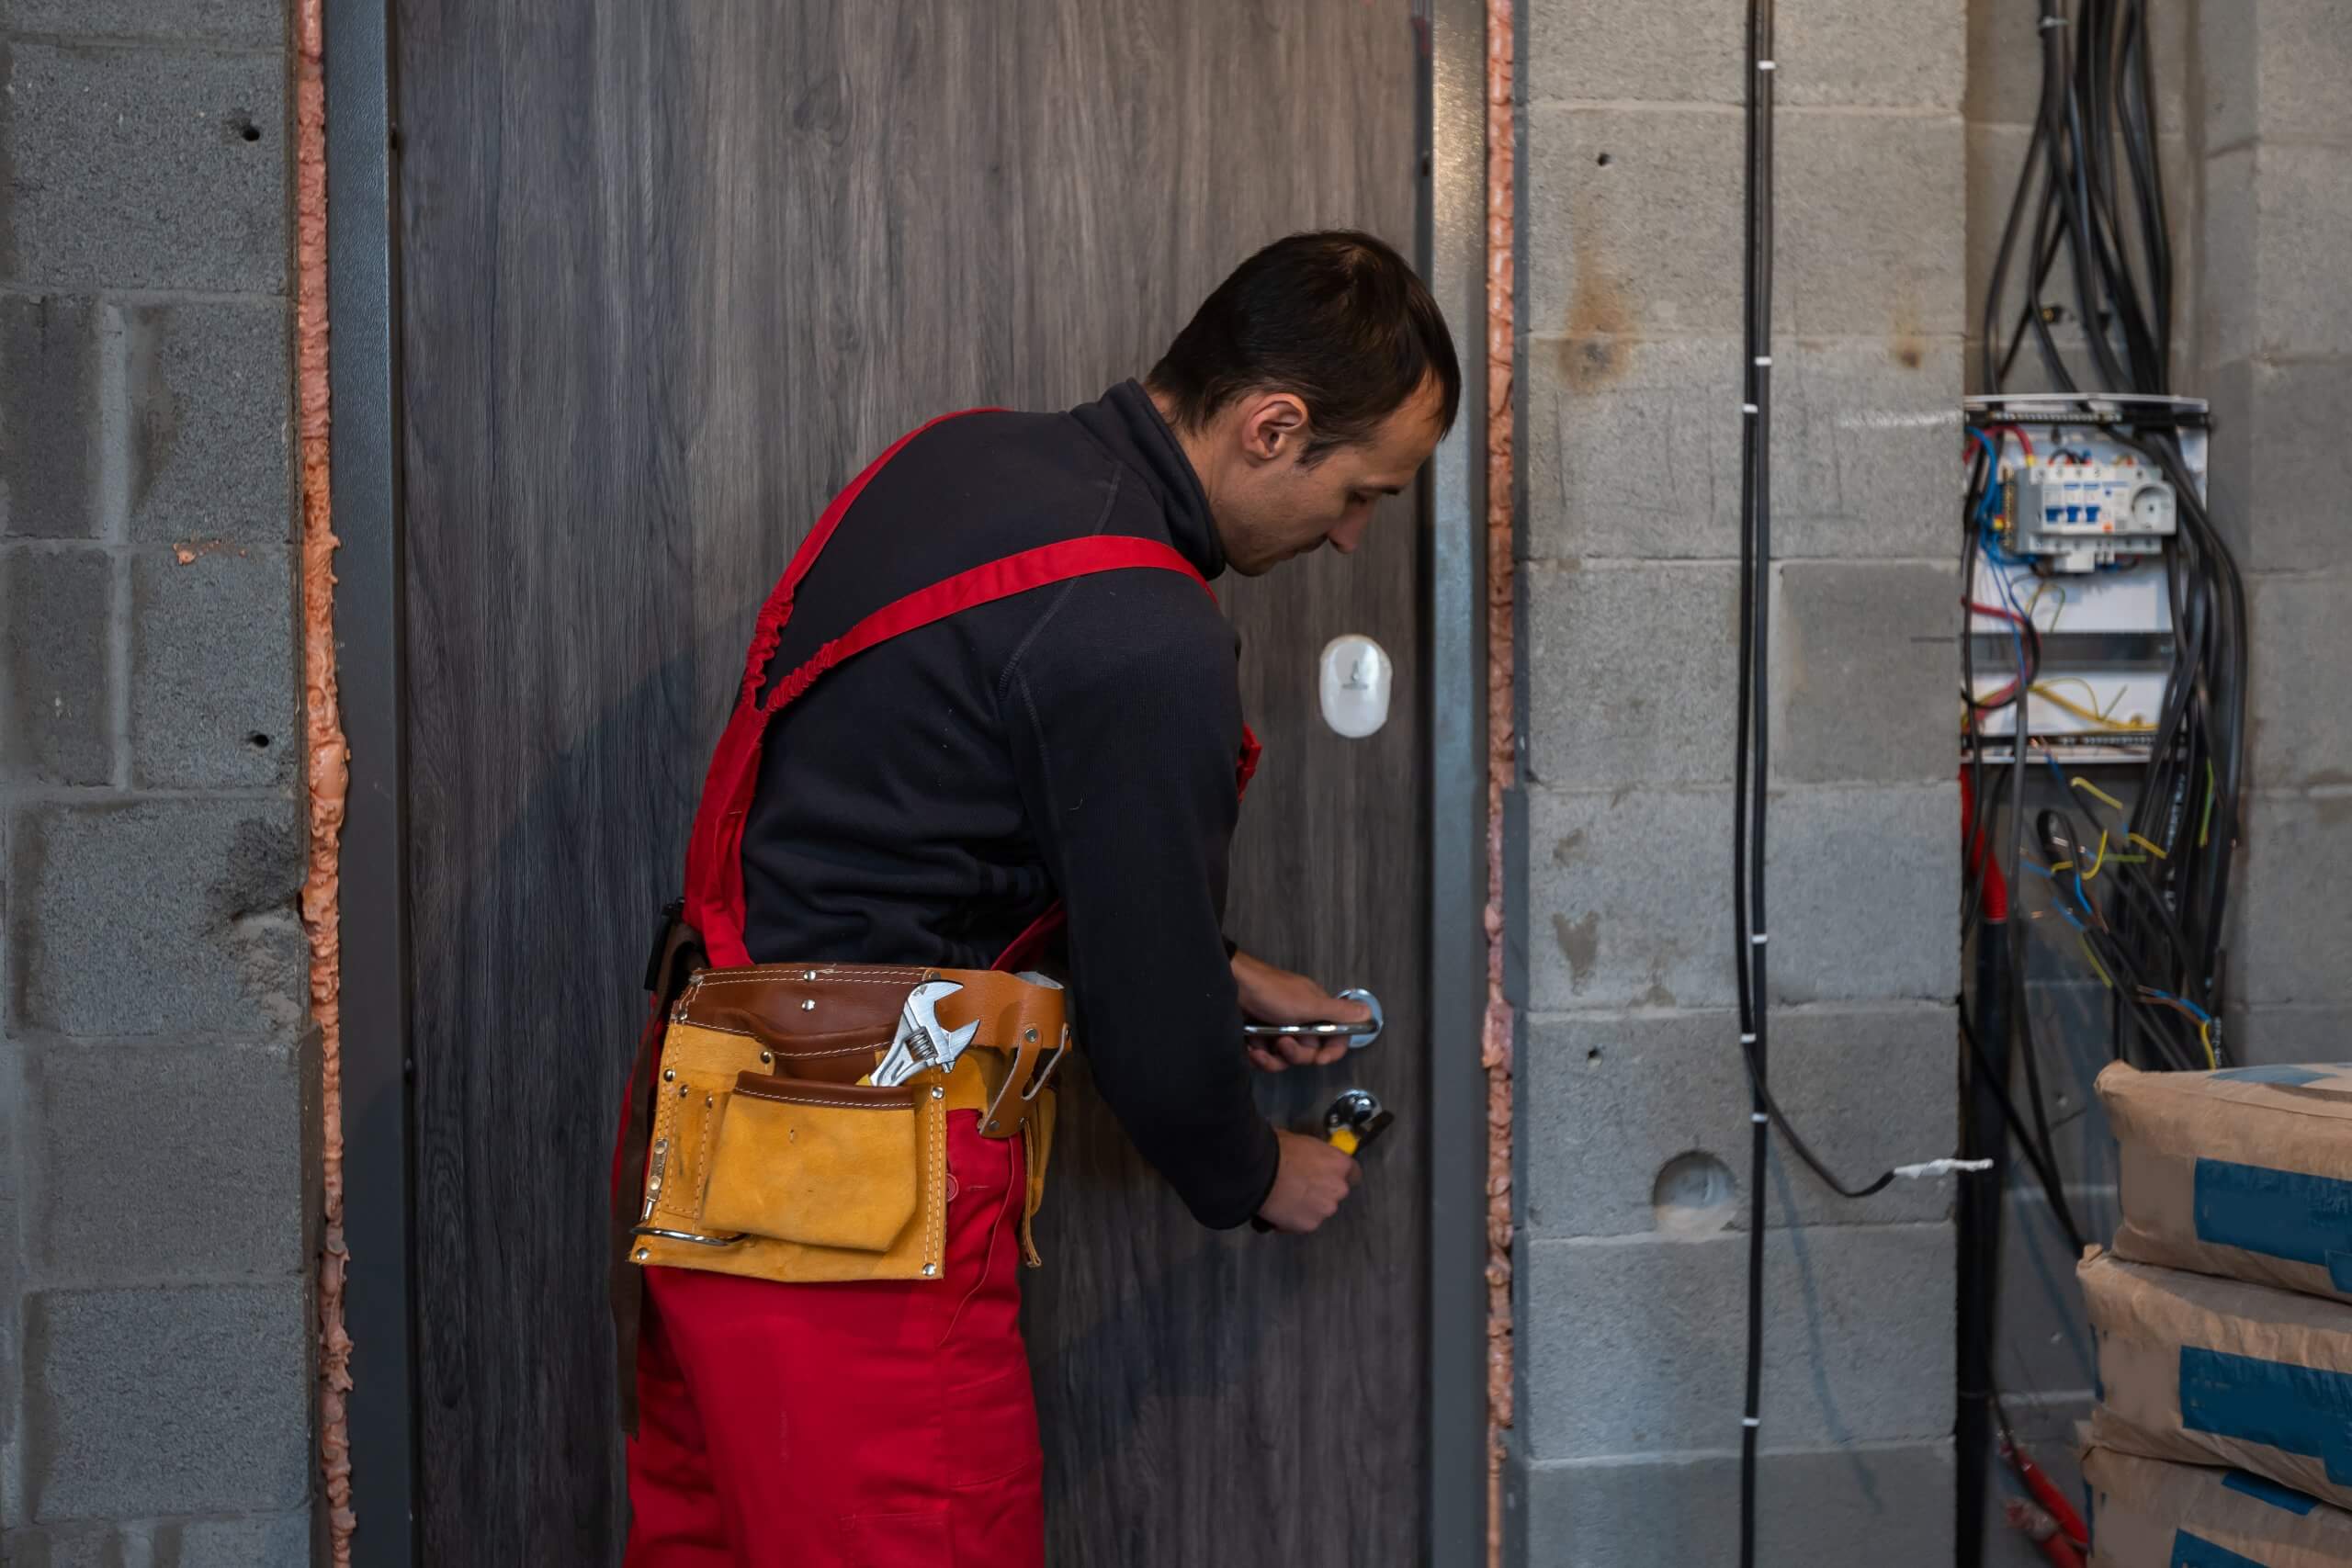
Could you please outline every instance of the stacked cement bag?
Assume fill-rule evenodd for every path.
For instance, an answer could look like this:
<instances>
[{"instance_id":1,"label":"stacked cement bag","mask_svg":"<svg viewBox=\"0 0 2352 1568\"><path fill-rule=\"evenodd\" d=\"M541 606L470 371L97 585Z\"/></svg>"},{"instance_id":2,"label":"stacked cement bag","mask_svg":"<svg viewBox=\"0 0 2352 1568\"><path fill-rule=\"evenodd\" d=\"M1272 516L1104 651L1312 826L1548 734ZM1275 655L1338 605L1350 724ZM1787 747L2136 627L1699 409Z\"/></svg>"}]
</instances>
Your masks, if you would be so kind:
<instances>
[{"instance_id":1,"label":"stacked cement bag","mask_svg":"<svg viewBox=\"0 0 2352 1568\"><path fill-rule=\"evenodd\" d=\"M2102 1403L2094 1415L2085 1475L2094 1490L2093 1561L2118 1568L2181 1562L2352 1568L2352 1066L2240 1068L2210 1073L2140 1073L2120 1063L2103 1071L2098 1084L2120 1147L2122 1221L2110 1253L2093 1248L2077 1269L2098 1340Z\"/></svg>"},{"instance_id":2,"label":"stacked cement bag","mask_svg":"<svg viewBox=\"0 0 2352 1568\"><path fill-rule=\"evenodd\" d=\"M2084 1460L2084 1479L2092 1495L2096 1525L2090 1568L2139 1568L2143 1565L2257 1563L2267 1568L2337 1568L2352 1560L2352 1515L2320 1504L2307 1495L2241 1471L2177 1465L2107 1450L2093 1450Z\"/></svg>"},{"instance_id":3,"label":"stacked cement bag","mask_svg":"<svg viewBox=\"0 0 2352 1568\"><path fill-rule=\"evenodd\" d=\"M2113 1248L2122 1258L2352 1303L2352 1065L2233 1068L2207 1073L2139 1072L2119 1062L2101 1072L2097 1084L2120 1145L2123 1217Z\"/></svg>"}]
</instances>

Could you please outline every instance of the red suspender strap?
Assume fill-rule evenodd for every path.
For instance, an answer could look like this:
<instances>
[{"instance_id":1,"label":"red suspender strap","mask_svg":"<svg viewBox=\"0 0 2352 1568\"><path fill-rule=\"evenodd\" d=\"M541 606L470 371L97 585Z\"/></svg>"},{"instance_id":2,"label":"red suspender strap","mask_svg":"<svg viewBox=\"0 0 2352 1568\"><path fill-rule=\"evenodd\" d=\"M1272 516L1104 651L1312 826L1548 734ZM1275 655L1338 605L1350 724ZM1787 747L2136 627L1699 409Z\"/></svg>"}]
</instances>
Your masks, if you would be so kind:
<instances>
[{"instance_id":1,"label":"red suspender strap","mask_svg":"<svg viewBox=\"0 0 2352 1568\"><path fill-rule=\"evenodd\" d=\"M939 416L900 437L868 464L831 502L795 555L757 615L738 706L756 696L769 661L790 615L796 592L850 507L875 476L911 441L941 423L965 414L1001 412L992 408L978 408Z\"/></svg>"},{"instance_id":2,"label":"red suspender strap","mask_svg":"<svg viewBox=\"0 0 2352 1568\"><path fill-rule=\"evenodd\" d=\"M1123 570L1147 569L1174 570L1205 585L1196 570L1174 548L1156 540L1105 536L1062 541L982 564L904 597L866 616L760 697L762 677L790 612L792 593L815 557L806 544L760 615L741 694L710 763L688 851L685 919L701 935L713 964L737 967L752 962L744 944L741 840L767 723L827 671L871 647L973 607L1080 576ZM828 511L808 544L821 545L852 499L890 453L886 453Z\"/></svg>"}]
</instances>

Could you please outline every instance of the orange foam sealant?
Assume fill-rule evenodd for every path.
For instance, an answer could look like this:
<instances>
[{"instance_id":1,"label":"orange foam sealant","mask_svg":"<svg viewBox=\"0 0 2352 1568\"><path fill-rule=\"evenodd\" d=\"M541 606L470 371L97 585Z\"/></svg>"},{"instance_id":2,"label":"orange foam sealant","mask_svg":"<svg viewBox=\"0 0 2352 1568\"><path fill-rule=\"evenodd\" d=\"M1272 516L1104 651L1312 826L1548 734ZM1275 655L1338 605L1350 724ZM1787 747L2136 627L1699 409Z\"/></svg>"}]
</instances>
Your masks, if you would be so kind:
<instances>
[{"instance_id":1,"label":"orange foam sealant","mask_svg":"<svg viewBox=\"0 0 2352 1568\"><path fill-rule=\"evenodd\" d=\"M1493 1568L1502 1562L1505 1434L1513 1424L1512 1242L1513 1018L1503 987L1504 893L1503 801L1516 776L1514 648L1513 421L1515 223L1514 203L1513 22L1511 0L1487 0L1486 10L1486 113L1487 554L1488 772L1487 840L1488 897L1483 918L1487 946L1487 983L1480 1055L1487 1079L1487 1562Z\"/></svg>"},{"instance_id":2,"label":"orange foam sealant","mask_svg":"<svg viewBox=\"0 0 2352 1568\"><path fill-rule=\"evenodd\" d=\"M310 949L309 987L311 1021L318 1030L322 1081L322 1241L318 1272L319 1465L327 1505L331 1560L336 1568L348 1568L356 1522L351 1505L347 1400L352 1345L345 1327L344 1303L349 1260L344 1232L340 1005L339 853L347 795L348 753L340 721L334 627L335 537L331 518L322 0L299 0L296 12L297 400L301 503L300 561L308 858L300 909Z\"/></svg>"}]
</instances>

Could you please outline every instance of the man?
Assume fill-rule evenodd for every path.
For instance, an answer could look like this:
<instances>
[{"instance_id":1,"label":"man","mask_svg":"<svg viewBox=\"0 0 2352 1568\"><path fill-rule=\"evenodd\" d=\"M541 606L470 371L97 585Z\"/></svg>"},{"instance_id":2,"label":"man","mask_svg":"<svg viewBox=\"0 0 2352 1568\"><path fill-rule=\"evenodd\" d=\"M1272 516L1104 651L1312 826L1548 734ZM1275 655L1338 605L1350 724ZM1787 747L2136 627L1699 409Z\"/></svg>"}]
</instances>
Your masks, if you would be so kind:
<instances>
[{"instance_id":1,"label":"man","mask_svg":"<svg viewBox=\"0 0 2352 1568\"><path fill-rule=\"evenodd\" d=\"M1221 934L1230 840L1254 749L1238 705L1236 640L1204 584L1227 569L1252 576L1321 547L1353 551L1380 497L1403 492L1455 416L1459 367L1441 312L1403 258L1370 235L1294 235L1251 256L1207 299L1148 378L1062 415L980 412L933 422L886 454L831 508L763 615L741 706L711 778L741 804L705 796L686 905L716 963L1009 968L1056 901L1065 915L1069 1005L1099 1091L1138 1148L1204 1225L1312 1232L1334 1214L1358 1177L1354 1162L1318 1140L1272 1128L1253 1106L1241 1021L1365 1021L1364 1009L1229 946ZM631 1566L935 1563L1034 1568L1042 1560L1041 1460L1017 1314L1016 1255L1026 1250L1023 1142L979 1137L989 1107L948 1117L944 1280L783 1283L682 1267L646 1267L648 1308L638 1367L642 1426L630 1446ZM1246 1054L1263 1070L1336 1059L1346 1046L1288 1036Z\"/></svg>"}]
</instances>

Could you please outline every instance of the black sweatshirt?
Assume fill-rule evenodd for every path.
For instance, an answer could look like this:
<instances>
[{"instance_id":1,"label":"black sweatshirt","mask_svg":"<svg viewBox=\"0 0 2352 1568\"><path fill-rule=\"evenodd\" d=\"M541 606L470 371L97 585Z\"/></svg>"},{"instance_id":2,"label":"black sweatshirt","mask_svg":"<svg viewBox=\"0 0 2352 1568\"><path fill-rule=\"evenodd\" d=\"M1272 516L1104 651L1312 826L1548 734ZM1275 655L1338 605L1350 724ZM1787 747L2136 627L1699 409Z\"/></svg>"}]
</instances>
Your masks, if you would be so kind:
<instances>
[{"instance_id":1,"label":"black sweatshirt","mask_svg":"<svg viewBox=\"0 0 2352 1568\"><path fill-rule=\"evenodd\" d=\"M743 840L747 946L755 962L849 962L984 968L1057 897L1066 903L1073 1023L1101 1093L1142 1153L1205 1225L1230 1228L1254 1213L1272 1184L1277 1140L1254 1104L1222 924L1242 731L1234 633L1209 593L1181 572L1134 569L1081 578L973 608L860 654L825 676L770 726ZM804 581L769 674L775 680L872 610L970 567L1060 539L1121 534L1170 543L1209 580L1226 565L1197 475L1141 387L1130 381L1066 414L978 413L943 421L911 441L866 485Z\"/></svg>"}]
</instances>

